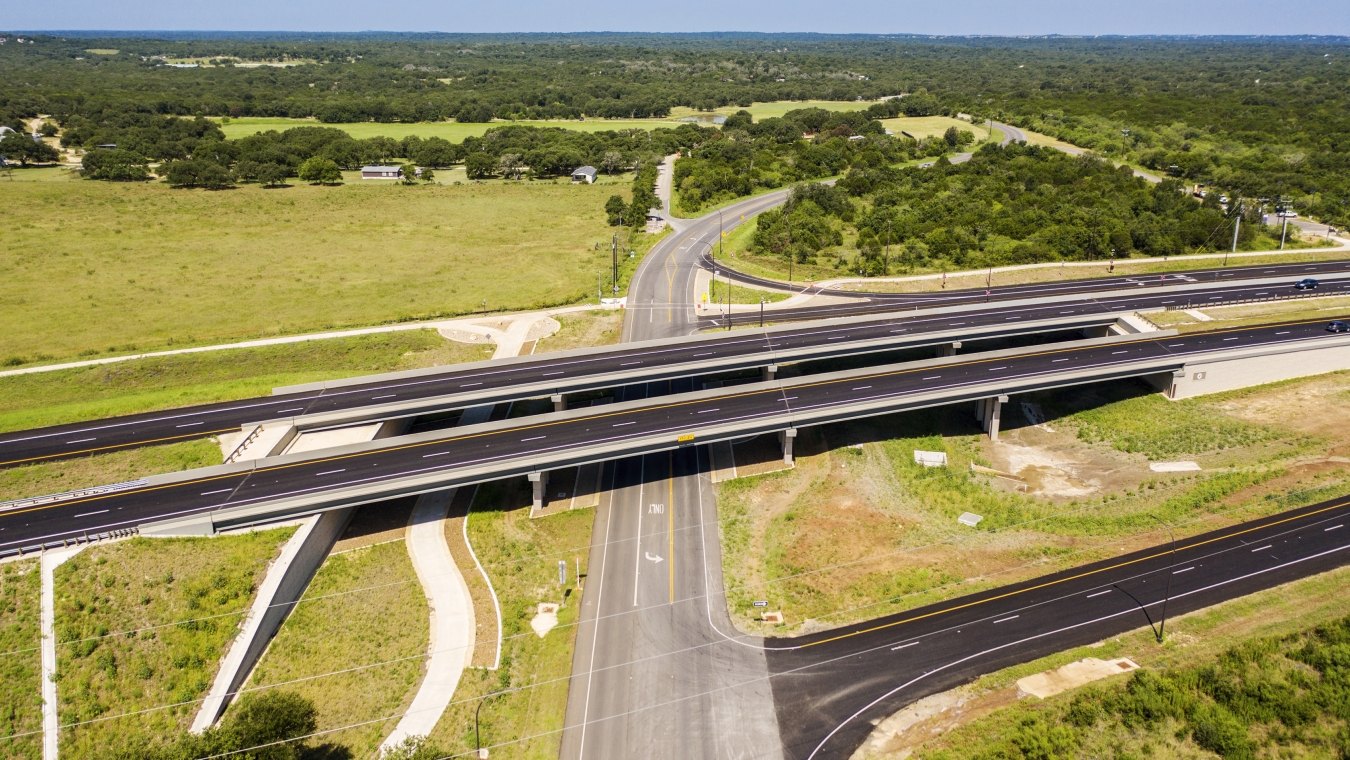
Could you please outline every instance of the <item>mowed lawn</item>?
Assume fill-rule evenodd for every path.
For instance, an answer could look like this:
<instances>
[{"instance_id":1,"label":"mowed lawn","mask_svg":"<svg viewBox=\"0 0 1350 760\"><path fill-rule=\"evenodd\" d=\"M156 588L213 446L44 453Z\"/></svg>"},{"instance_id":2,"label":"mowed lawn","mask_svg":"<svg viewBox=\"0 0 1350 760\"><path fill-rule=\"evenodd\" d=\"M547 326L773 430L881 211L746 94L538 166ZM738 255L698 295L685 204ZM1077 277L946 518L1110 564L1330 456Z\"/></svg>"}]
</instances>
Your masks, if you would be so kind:
<instances>
[{"instance_id":1,"label":"mowed lawn","mask_svg":"<svg viewBox=\"0 0 1350 760\"><path fill-rule=\"evenodd\" d=\"M594 297L596 272L608 272L610 234L602 212L605 198L628 188L545 183L496 183L417 187L357 182L338 187L295 186L272 191L250 185L227 191L173 190L161 183L117 184L86 181L0 182L0 207L6 208L6 242L0 253L0 362L10 365L435 317L563 304Z\"/></svg>"},{"instance_id":2,"label":"mowed lawn","mask_svg":"<svg viewBox=\"0 0 1350 760\"><path fill-rule=\"evenodd\" d=\"M974 133L977 143L989 139L989 130L985 125L945 116L926 116L924 117L900 117L881 120L882 124L896 135L906 132L918 139L942 136L948 128L955 127L959 130Z\"/></svg>"}]
</instances>

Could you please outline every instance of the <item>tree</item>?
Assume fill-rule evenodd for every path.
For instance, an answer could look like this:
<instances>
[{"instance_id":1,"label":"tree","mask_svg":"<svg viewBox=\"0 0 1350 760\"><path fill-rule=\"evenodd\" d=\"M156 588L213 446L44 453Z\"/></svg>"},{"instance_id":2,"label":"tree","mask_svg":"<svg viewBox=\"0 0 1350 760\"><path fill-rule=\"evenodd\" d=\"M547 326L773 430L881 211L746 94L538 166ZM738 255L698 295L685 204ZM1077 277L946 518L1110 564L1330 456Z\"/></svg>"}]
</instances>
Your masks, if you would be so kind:
<instances>
[{"instance_id":1,"label":"tree","mask_svg":"<svg viewBox=\"0 0 1350 760\"><path fill-rule=\"evenodd\" d=\"M406 739L380 756L380 760L439 760L447 755L445 751L433 744L426 737L414 736Z\"/></svg>"},{"instance_id":2,"label":"tree","mask_svg":"<svg viewBox=\"0 0 1350 760\"><path fill-rule=\"evenodd\" d=\"M184 188L224 189L234 186L235 180L234 175L226 168L214 162L203 159L188 159L167 162L159 170L171 187Z\"/></svg>"},{"instance_id":3,"label":"tree","mask_svg":"<svg viewBox=\"0 0 1350 760\"><path fill-rule=\"evenodd\" d=\"M402 166L400 171L401 175L401 182L405 185L415 185L418 179L417 168L413 164L407 163Z\"/></svg>"},{"instance_id":4,"label":"tree","mask_svg":"<svg viewBox=\"0 0 1350 760\"><path fill-rule=\"evenodd\" d=\"M943 134L943 142L950 148L955 148L959 146L961 142L961 136L959 130L954 126L949 126Z\"/></svg>"},{"instance_id":5,"label":"tree","mask_svg":"<svg viewBox=\"0 0 1350 760\"><path fill-rule=\"evenodd\" d=\"M286 167L273 163L263 164L257 174L257 180L265 187L276 187L284 185L289 173Z\"/></svg>"},{"instance_id":6,"label":"tree","mask_svg":"<svg viewBox=\"0 0 1350 760\"><path fill-rule=\"evenodd\" d=\"M465 160L466 175L470 179L484 179L493 175L496 163L492 156L481 152L475 152L468 155Z\"/></svg>"},{"instance_id":7,"label":"tree","mask_svg":"<svg viewBox=\"0 0 1350 760\"><path fill-rule=\"evenodd\" d=\"M608 174L620 173L626 166L622 152L614 150L610 150L605 152L600 164L601 170Z\"/></svg>"},{"instance_id":8,"label":"tree","mask_svg":"<svg viewBox=\"0 0 1350 760\"><path fill-rule=\"evenodd\" d=\"M5 133L0 140L0 156L4 156L10 163L17 160L20 165L26 166L32 163L49 163L58 161L61 157L57 150L44 142L32 139L29 135L16 131Z\"/></svg>"},{"instance_id":9,"label":"tree","mask_svg":"<svg viewBox=\"0 0 1350 760\"><path fill-rule=\"evenodd\" d=\"M420 178L424 183L432 183L435 177L432 169L428 167L422 167Z\"/></svg>"},{"instance_id":10,"label":"tree","mask_svg":"<svg viewBox=\"0 0 1350 760\"><path fill-rule=\"evenodd\" d=\"M329 158L316 156L305 160L299 167L298 175L301 180L313 184L334 185L343 183L341 172L336 162Z\"/></svg>"},{"instance_id":11,"label":"tree","mask_svg":"<svg viewBox=\"0 0 1350 760\"><path fill-rule=\"evenodd\" d=\"M147 161L142 157L130 151L115 149L97 149L89 152L84 156L82 173L87 179L110 181L144 181L150 179Z\"/></svg>"},{"instance_id":12,"label":"tree","mask_svg":"<svg viewBox=\"0 0 1350 760\"><path fill-rule=\"evenodd\" d=\"M621 196L612 194L606 202L605 209L609 225L614 226L621 226L624 222L627 206Z\"/></svg>"},{"instance_id":13,"label":"tree","mask_svg":"<svg viewBox=\"0 0 1350 760\"><path fill-rule=\"evenodd\" d=\"M503 177L510 179L518 179L521 177L524 167L521 154L508 153L502 155L498 160L498 168Z\"/></svg>"}]
</instances>

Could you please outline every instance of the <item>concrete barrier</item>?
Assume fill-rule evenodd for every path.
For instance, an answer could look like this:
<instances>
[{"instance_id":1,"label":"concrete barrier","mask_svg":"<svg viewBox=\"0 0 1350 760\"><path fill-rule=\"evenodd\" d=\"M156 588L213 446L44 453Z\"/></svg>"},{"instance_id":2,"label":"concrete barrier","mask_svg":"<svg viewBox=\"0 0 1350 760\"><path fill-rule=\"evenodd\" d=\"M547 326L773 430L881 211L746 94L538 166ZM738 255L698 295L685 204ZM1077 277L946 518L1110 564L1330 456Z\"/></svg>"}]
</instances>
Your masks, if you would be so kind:
<instances>
[{"instance_id":1,"label":"concrete barrier","mask_svg":"<svg viewBox=\"0 0 1350 760\"><path fill-rule=\"evenodd\" d=\"M238 692L291 610L302 596L312 578L351 519L354 507L321 513L308 519L287 543L273 562L248 611L240 624L239 631L223 660L211 688L193 720L190 730L198 734L215 724Z\"/></svg>"}]
</instances>

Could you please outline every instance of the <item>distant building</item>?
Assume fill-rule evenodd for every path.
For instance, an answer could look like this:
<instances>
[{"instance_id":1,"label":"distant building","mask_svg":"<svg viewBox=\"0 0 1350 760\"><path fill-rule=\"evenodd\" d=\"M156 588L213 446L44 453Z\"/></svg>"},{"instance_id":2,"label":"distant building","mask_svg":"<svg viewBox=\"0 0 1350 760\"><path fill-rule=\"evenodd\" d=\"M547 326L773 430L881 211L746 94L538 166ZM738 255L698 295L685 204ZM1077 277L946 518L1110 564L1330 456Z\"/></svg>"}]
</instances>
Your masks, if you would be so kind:
<instances>
[{"instance_id":1,"label":"distant building","mask_svg":"<svg viewBox=\"0 0 1350 760\"><path fill-rule=\"evenodd\" d=\"M402 167L398 166L386 166L374 165L362 167L361 172L362 179L400 179Z\"/></svg>"},{"instance_id":2,"label":"distant building","mask_svg":"<svg viewBox=\"0 0 1350 760\"><path fill-rule=\"evenodd\" d=\"M587 165L575 169L571 174L571 181L574 183L585 183L590 184L595 181L597 174L597 168Z\"/></svg>"},{"instance_id":3,"label":"distant building","mask_svg":"<svg viewBox=\"0 0 1350 760\"><path fill-rule=\"evenodd\" d=\"M665 229L666 225L665 219L661 216L660 209L654 208L648 211L645 218L646 224L645 231L650 234L658 233Z\"/></svg>"},{"instance_id":4,"label":"distant building","mask_svg":"<svg viewBox=\"0 0 1350 760\"><path fill-rule=\"evenodd\" d=\"M0 139L2 139L7 135L16 131L7 126L0 125Z\"/></svg>"}]
</instances>

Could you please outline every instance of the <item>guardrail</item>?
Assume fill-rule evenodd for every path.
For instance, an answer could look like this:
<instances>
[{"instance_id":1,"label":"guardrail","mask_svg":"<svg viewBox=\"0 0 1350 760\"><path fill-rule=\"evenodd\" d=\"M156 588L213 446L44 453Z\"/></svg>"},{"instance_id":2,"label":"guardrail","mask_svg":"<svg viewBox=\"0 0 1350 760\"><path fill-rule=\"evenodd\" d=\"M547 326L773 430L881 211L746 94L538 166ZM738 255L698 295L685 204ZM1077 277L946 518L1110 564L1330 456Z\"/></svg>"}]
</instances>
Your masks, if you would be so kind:
<instances>
[{"instance_id":1,"label":"guardrail","mask_svg":"<svg viewBox=\"0 0 1350 760\"><path fill-rule=\"evenodd\" d=\"M1257 298L1226 300L1215 303L1208 303L1204 302L1198 303L1187 302L1186 304L1170 305L1163 307L1163 311L1172 311L1202 308L1213 308L1251 303L1258 303L1327 297L1334 294L1312 291L1296 291L1296 292Z\"/></svg>"},{"instance_id":2,"label":"guardrail","mask_svg":"<svg viewBox=\"0 0 1350 760\"><path fill-rule=\"evenodd\" d=\"M256 424L250 432L223 461L227 464L235 462L247 447L261 434L262 428L262 424Z\"/></svg>"},{"instance_id":3,"label":"guardrail","mask_svg":"<svg viewBox=\"0 0 1350 760\"><path fill-rule=\"evenodd\" d=\"M0 513L22 508L46 504L73 499L106 494L147 485L145 478L121 483L98 486L55 494L24 498L0 503Z\"/></svg>"}]
</instances>

